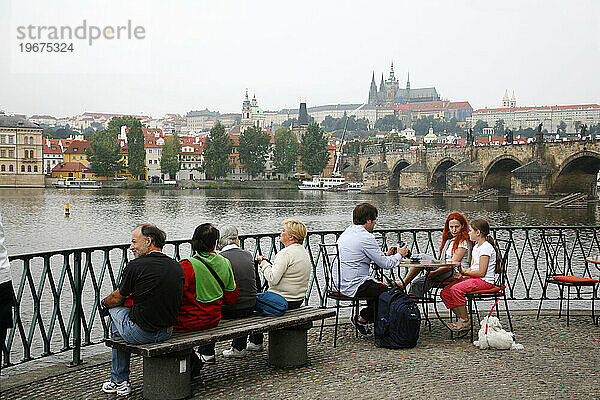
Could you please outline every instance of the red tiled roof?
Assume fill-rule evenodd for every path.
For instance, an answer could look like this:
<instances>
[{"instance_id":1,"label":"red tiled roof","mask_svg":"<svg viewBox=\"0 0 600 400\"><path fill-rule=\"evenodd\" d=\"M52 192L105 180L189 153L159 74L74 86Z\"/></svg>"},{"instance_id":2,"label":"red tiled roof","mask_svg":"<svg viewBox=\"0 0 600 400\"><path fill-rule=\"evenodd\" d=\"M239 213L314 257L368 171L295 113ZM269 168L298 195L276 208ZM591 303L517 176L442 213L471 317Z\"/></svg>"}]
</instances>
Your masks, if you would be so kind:
<instances>
[{"instance_id":1,"label":"red tiled roof","mask_svg":"<svg viewBox=\"0 0 600 400\"><path fill-rule=\"evenodd\" d=\"M62 150L56 139L53 140L57 141L55 143L51 142L49 143L46 141L43 142L43 154L62 154Z\"/></svg>"},{"instance_id":2,"label":"red tiled roof","mask_svg":"<svg viewBox=\"0 0 600 400\"><path fill-rule=\"evenodd\" d=\"M64 162L57 164L52 170L52 172L87 172L88 168L80 162Z\"/></svg>"},{"instance_id":3,"label":"red tiled roof","mask_svg":"<svg viewBox=\"0 0 600 400\"><path fill-rule=\"evenodd\" d=\"M144 134L145 142L144 147L147 148L160 148L163 146L156 144L156 140L160 138L164 139L164 135L162 130L158 128L142 128L142 130ZM158 133L158 137L156 136Z\"/></svg>"},{"instance_id":4,"label":"red tiled roof","mask_svg":"<svg viewBox=\"0 0 600 400\"><path fill-rule=\"evenodd\" d=\"M33 115L29 118L32 119L56 119L55 117L47 115Z\"/></svg>"},{"instance_id":5,"label":"red tiled roof","mask_svg":"<svg viewBox=\"0 0 600 400\"><path fill-rule=\"evenodd\" d=\"M150 119L150 117L142 115L132 115L128 114L112 113L99 113L89 112L85 112L81 115L85 116L102 117L112 118L113 117L130 116L135 118L144 119Z\"/></svg>"},{"instance_id":6,"label":"red tiled roof","mask_svg":"<svg viewBox=\"0 0 600 400\"><path fill-rule=\"evenodd\" d=\"M461 102L450 102L447 108L450 109L457 109L468 108L472 108L469 102L467 101L463 101Z\"/></svg>"},{"instance_id":7,"label":"red tiled roof","mask_svg":"<svg viewBox=\"0 0 600 400\"><path fill-rule=\"evenodd\" d=\"M406 104L400 104L390 107L377 107L381 109L400 110L423 111L442 111L447 109L451 109L472 108L468 101L457 102L441 101L431 101L427 102L418 102Z\"/></svg>"},{"instance_id":8,"label":"red tiled roof","mask_svg":"<svg viewBox=\"0 0 600 400\"><path fill-rule=\"evenodd\" d=\"M89 141L73 140L70 144L65 150L64 153L67 154L84 154L86 153L86 149L88 149L92 150Z\"/></svg>"},{"instance_id":9,"label":"red tiled roof","mask_svg":"<svg viewBox=\"0 0 600 400\"><path fill-rule=\"evenodd\" d=\"M507 112L513 112L533 110L548 111L571 110L577 110L596 109L600 109L600 105L596 104L585 104L581 105L569 105L557 106L559 105L551 106L539 106L525 107L491 108L487 108L475 110L473 113L484 113Z\"/></svg>"},{"instance_id":10,"label":"red tiled roof","mask_svg":"<svg viewBox=\"0 0 600 400\"><path fill-rule=\"evenodd\" d=\"M186 155L195 154L202 154L203 145L201 144L186 144L185 146L186 148L190 148L190 147L194 150L192 151L183 151L183 147L182 146L182 151L180 151L180 154Z\"/></svg>"}]
</instances>

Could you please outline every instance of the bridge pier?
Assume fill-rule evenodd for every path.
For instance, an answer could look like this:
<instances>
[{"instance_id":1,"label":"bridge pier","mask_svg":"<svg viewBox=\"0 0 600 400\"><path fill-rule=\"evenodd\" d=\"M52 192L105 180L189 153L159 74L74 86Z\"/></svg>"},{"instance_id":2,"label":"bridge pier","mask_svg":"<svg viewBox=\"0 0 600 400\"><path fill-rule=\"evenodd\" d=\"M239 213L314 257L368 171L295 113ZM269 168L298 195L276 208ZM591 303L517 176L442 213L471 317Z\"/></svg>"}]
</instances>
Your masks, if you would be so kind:
<instances>
[{"instance_id":1,"label":"bridge pier","mask_svg":"<svg viewBox=\"0 0 600 400\"><path fill-rule=\"evenodd\" d=\"M450 193L472 193L480 191L482 187L483 175L483 168L477 159L472 162L468 160L463 160L446 171L446 191Z\"/></svg>"},{"instance_id":2,"label":"bridge pier","mask_svg":"<svg viewBox=\"0 0 600 400\"><path fill-rule=\"evenodd\" d=\"M421 162L410 165L403 169L400 173L398 177L398 190L408 191L412 191L418 189L422 189L428 187L429 183L429 172L425 164Z\"/></svg>"},{"instance_id":3,"label":"bridge pier","mask_svg":"<svg viewBox=\"0 0 600 400\"><path fill-rule=\"evenodd\" d=\"M552 171L540 163L536 159L526 164L511 171L511 194L519 196L542 196L549 195L551 190L551 179Z\"/></svg>"}]
</instances>

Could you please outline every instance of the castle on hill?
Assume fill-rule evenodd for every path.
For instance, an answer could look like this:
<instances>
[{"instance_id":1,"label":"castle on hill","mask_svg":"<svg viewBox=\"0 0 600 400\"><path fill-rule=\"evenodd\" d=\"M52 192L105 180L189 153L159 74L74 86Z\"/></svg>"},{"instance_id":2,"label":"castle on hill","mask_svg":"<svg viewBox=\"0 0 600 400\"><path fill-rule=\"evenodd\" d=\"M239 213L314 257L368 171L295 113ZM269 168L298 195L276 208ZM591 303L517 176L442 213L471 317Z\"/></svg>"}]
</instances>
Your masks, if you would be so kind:
<instances>
[{"instance_id":1,"label":"castle on hill","mask_svg":"<svg viewBox=\"0 0 600 400\"><path fill-rule=\"evenodd\" d=\"M399 104L439 101L440 97L434 87L424 88L410 88L410 76L408 75L405 88L400 88L398 79L394 76L394 67L392 62L388 79L384 79L383 72L378 90L375 80L374 71L373 73L369 91L368 104L381 107L392 107Z\"/></svg>"}]
</instances>

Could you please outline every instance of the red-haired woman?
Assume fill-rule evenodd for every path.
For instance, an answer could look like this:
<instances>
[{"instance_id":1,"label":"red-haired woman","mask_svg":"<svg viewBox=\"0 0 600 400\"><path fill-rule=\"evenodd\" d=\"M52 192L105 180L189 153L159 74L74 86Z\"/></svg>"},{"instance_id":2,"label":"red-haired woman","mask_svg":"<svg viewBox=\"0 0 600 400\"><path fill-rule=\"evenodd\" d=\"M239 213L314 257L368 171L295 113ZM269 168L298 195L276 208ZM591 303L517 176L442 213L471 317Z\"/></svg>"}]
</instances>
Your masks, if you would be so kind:
<instances>
[{"instance_id":1,"label":"red-haired woman","mask_svg":"<svg viewBox=\"0 0 600 400\"><path fill-rule=\"evenodd\" d=\"M442 236L442 242L440 248L441 257L443 260L457 264L462 264L466 269L470 264L470 257L472 245L469 239L469 230L468 223L464 215L455 211L449 215L446 220ZM432 271L426 276L419 277L413 281L409 291L409 295L420 299L435 283L453 281L451 267L441 267ZM421 270L421 268L415 267L409 269L408 273L404 278L404 284L408 285Z\"/></svg>"},{"instance_id":2,"label":"red-haired woman","mask_svg":"<svg viewBox=\"0 0 600 400\"><path fill-rule=\"evenodd\" d=\"M482 219L476 219L471 221L469 235L471 240L475 243L472 254L472 262L470 267L465 269L462 265L458 267L458 272L455 277L460 279L447 286L442 290L440 295L446 307L455 313L458 319L457 323L449 324L449 328L455 332L465 332L470 330L471 324L466 306L466 293L477 290L484 290L493 288L496 273L501 273L501 265L497 263L498 257L498 249L493 239L489 234L490 230L488 222Z\"/></svg>"}]
</instances>

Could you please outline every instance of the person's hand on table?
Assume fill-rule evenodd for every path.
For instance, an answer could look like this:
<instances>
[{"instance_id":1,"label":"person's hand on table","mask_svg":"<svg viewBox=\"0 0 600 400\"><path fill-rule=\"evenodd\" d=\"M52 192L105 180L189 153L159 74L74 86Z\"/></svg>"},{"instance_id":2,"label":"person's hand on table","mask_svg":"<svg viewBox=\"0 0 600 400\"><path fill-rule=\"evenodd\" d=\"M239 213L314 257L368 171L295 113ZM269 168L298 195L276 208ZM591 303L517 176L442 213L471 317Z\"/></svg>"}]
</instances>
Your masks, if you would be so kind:
<instances>
[{"instance_id":1,"label":"person's hand on table","mask_svg":"<svg viewBox=\"0 0 600 400\"><path fill-rule=\"evenodd\" d=\"M398 251L401 255L403 258L407 256L409 251L407 245L405 245L398 250Z\"/></svg>"}]
</instances>

